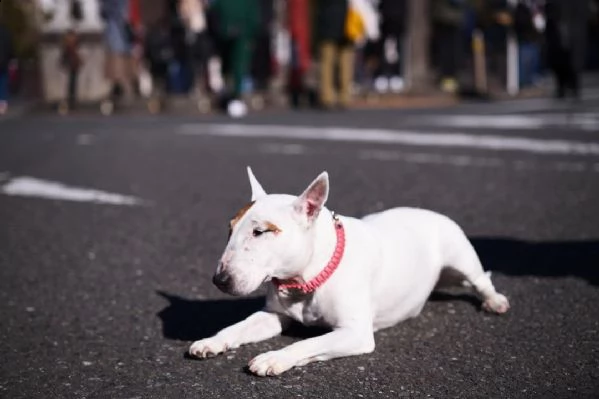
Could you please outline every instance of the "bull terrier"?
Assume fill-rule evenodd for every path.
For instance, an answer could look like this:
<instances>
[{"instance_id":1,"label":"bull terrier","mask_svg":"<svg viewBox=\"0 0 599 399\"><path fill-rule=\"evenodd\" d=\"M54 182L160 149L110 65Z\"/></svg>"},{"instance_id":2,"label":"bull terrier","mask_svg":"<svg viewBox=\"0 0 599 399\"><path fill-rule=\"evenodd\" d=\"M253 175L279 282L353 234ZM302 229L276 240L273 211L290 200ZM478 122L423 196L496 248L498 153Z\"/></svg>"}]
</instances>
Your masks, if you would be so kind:
<instances>
[{"instance_id":1,"label":"bull terrier","mask_svg":"<svg viewBox=\"0 0 599 399\"><path fill-rule=\"evenodd\" d=\"M266 307L242 321L218 332L215 336L194 342L189 349L191 355L200 358L211 357L241 345L261 341L277 336L294 320L304 324L328 327L332 332L297 342L282 349L261 354L249 362L249 371L260 376L275 376L295 367L339 357L371 353L375 347L374 332L418 315L444 272L456 273L473 287L482 298L482 308L489 312L502 314L508 311L509 303L506 297L495 290L488 273L484 272L477 254L462 229L448 217L431 211L412 208L395 208L358 219L334 214L325 207L329 192L329 179L326 171L319 175L300 196L266 193L248 166L248 174L252 191L251 202L239 211L230 223L229 239L212 281L221 291L234 295L248 295L267 283Z\"/></svg>"}]
</instances>

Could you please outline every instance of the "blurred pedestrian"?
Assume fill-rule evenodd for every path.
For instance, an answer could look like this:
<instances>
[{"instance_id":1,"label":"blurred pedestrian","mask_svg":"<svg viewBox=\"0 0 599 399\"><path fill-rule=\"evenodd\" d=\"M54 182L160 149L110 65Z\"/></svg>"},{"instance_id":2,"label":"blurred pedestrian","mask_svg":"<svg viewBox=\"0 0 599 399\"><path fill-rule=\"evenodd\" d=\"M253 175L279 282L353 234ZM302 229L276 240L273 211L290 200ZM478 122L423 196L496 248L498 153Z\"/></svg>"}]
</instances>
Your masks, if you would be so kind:
<instances>
[{"instance_id":1,"label":"blurred pedestrian","mask_svg":"<svg viewBox=\"0 0 599 399\"><path fill-rule=\"evenodd\" d=\"M446 92L455 93L459 89L458 78L458 70L462 53L462 45L463 31L466 21L466 0L432 0L432 12L434 36L437 49L440 73L441 89Z\"/></svg>"},{"instance_id":2,"label":"blurred pedestrian","mask_svg":"<svg viewBox=\"0 0 599 399\"><path fill-rule=\"evenodd\" d=\"M376 39L380 36L378 17L371 4L366 0L327 0L318 3L317 24L317 33L320 61L320 103L324 110L331 110L336 104L342 108L346 108L351 103L354 68L355 50L356 44L361 43L368 39ZM336 80L340 83L338 96L334 86ZM336 79L335 70L338 63L340 76Z\"/></svg>"},{"instance_id":3,"label":"blurred pedestrian","mask_svg":"<svg viewBox=\"0 0 599 399\"><path fill-rule=\"evenodd\" d=\"M148 64L152 82L152 91L149 106L151 112L156 113L161 109L167 87L169 66L174 58L174 53L170 33L170 25L167 17L163 16L150 26L145 36L144 51L145 58Z\"/></svg>"},{"instance_id":4,"label":"blurred pedestrian","mask_svg":"<svg viewBox=\"0 0 599 399\"><path fill-rule=\"evenodd\" d=\"M272 43L274 15L274 0L258 0L259 16L259 21L256 35L254 49L252 53L251 74L253 81L253 87L258 91L265 91L268 87L271 78L273 74ZM291 7L291 2L288 2L287 8ZM304 22L309 23L309 19Z\"/></svg>"},{"instance_id":5,"label":"blurred pedestrian","mask_svg":"<svg viewBox=\"0 0 599 399\"><path fill-rule=\"evenodd\" d=\"M545 35L547 51L547 64L554 74L556 82L556 98L563 98L570 94L577 99L580 94L580 74L584 64L586 28L588 5L586 0L548 0L545 7L546 22Z\"/></svg>"},{"instance_id":6,"label":"blurred pedestrian","mask_svg":"<svg viewBox=\"0 0 599 399\"><path fill-rule=\"evenodd\" d=\"M320 103L325 110L334 108L336 95L335 86L335 70L337 62L339 69L339 83L340 89L339 102L344 105L348 105L351 97L351 84L353 76L354 51L352 42L346 36L345 25L348 14L348 0L329 0L318 2L317 28L320 68Z\"/></svg>"},{"instance_id":7,"label":"blurred pedestrian","mask_svg":"<svg viewBox=\"0 0 599 399\"><path fill-rule=\"evenodd\" d=\"M311 44L310 0L289 0L287 10L287 21L290 34L291 42L290 48L291 52L291 59L289 68L288 89L290 97L290 101L293 107L298 107L304 97L308 97L310 103L310 95L306 80L307 74L312 63Z\"/></svg>"},{"instance_id":8,"label":"blurred pedestrian","mask_svg":"<svg viewBox=\"0 0 599 399\"><path fill-rule=\"evenodd\" d=\"M77 89L78 77L82 62L79 50L79 41L77 33L73 29L69 29L65 34L63 38L61 58L61 64L67 75L66 105L67 109L74 109L76 104L77 94Z\"/></svg>"},{"instance_id":9,"label":"blurred pedestrian","mask_svg":"<svg viewBox=\"0 0 599 399\"><path fill-rule=\"evenodd\" d=\"M245 82L249 76L252 57L252 51L259 21L259 10L257 0L213 0L211 12L213 24L213 29L216 35L216 42L223 61L224 74L232 79L233 83L230 93L231 98L227 105L227 109L230 115L236 117L244 116L247 112L247 105L242 101L242 96L245 92Z\"/></svg>"},{"instance_id":10,"label":"blurred pedestrian","mask_svg":"<svg viewBox=\"0 0 599 399\"><path fill-rule=\"evenodd\" d=\"M190 49L190 60L194 74L194 84L195 90L199 96L207 90L207 64L211 54L210 43L207 27L207 21L205 11L204 0L179 0L179 14L186 30L186 36L188 45Z\"/></svg>"},{"instance_id":11,"label":"blurred pedestrian","mask_svg":"<svg viewBox=\"0 0 599 399\"><path fill-rule=\"evenodd\" d=\"M520 88L524 88L535 83L539 69L540 61L540 34L534 24L534 15L531 6L524 1L520 0L514 9L513 26L518 42L519 84Z\"/></svg>"},{"instance_id":12,"label":"blurred pedestrian","mask_svg":"<svg viewBox=\"0 0 599 399\"><path fill-rule=\"evenodd\" d=\"M129 21L129 5L128 0L101 0L101 14L105 23L105 40L107 48L107 62L106 66L107 72L107 76L111 83L111 95L121 92L125 105L131 105L134 95L132 70L131 53L134 37L134 33Z\"/></svg>"},{"instance_id":13,"label":"blurred pedestrian","mask_svg":"<svg viewBox=\"0 0 599 399\"><path fill-rule=\"evenodd\" d=\"M403 43L407 17L407 0L381 0L378 6L381 18L381 38L378 42L378 51L380 62L379 70L374 84L377 91L383 92L389 89L394 92L398 92L402 90L404 86L404 82L402 70L404 65L403 56L404 58Z\"/></svg>"},{"instance_id":14,"label":"blurred pedestrian","mask_svg":"<svg viewBox=\"0 0 599 399\"><path fill-rule=\"evenodd\" d=\"M14 54L14 49L12 40L12 36L6 27L0 21L0 115L4 115L8 109L9 66Z\"/></svg>"}]
</instances>

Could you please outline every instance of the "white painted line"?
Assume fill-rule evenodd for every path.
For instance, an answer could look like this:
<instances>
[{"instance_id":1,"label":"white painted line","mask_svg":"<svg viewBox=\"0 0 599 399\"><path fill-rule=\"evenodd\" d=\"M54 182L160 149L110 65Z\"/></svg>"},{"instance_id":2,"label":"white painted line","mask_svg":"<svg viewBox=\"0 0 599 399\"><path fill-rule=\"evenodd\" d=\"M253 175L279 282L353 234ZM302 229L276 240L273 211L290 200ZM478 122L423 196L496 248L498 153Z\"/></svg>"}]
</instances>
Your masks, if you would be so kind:
<instances>
[{"instance_id":1,"label":"white painted line","mask_svg":"<svg viewBox=\"0 0 599 399\"><path fill-rule=\"evenodd\" d=\"M500 167L505 165L504 161L497 158L475 157L461 155L457 156L425 153L405 153L397 151L377 150L361 150L358 155L359 159L366 160L391 161L402 161L412 163L460 166L463 167L471 166L482 167Z\"/></svg>"},{"instance_id":2,"label":"white painted line","mask_svg":"<svg viewBox=\"0 0 599 399\"><path fill-rule=\"evenodd\" d=\"M480 128L503 129L540 129L546 126L542 118L531 116L509 115L447 115L449 116L436 117L432 120L433 124L437 126L465 128Z\"/></svg>"},{"instance_id":3,"label":"white painted line","mask_svg":"<svg viewBox=\"0 0 599 399\"><path fill-rule=\"evenodd\" d=\"M450 147L473 148L502 151L521 151L545 154L599 155L599 144L564 140L548 140L519 137L512 137L458 133L427 133L414 131L400 130L342 128L327 128L269 125L207 124L184 124L179 129L179 134L194 135L208 135L230 137L244 137L249 138L258 137L315 140L359 142L388 143L418 146Z\"/></svg>"},{"instance_id":4,"label":"white painted line","mask_svg":"<svg viewBox=\"0 0 599 399\"><path fill-rule=\"evenodd\" d=\"M409 163L443 165L462 167L484 167L488 168L509 167L518 170L551 170L561 172L572 172L576 173L589 172L599 172L599 164L588 164L581 162L569 162L565 161L555 162L536 162L525 160L505 160L497 158L479 157L464 155L459 156L427 153L405 153L400 151L386 150L361 150L358 154L359 160L376 161L406 162Z\"/></svg>"},{"instance_id":5,"label":"white painted line","mask_svg":"<svg viewBox=\"0 0 599 399\"><path fill-rule=\"evenodd\" d=\"M16 196L36 197L41 198L59 200L83 202L91 202L116 205L140 205L142 201L134 197L111 193L97 190L73 187L70 187L58 182L50 181L29 177L16 177L11 179L0 188L0 193L7 195Z\"/></svg>"},{"instance_id":6,"label":"white painted line","mask_svg":"<svg viewBox=\"0 0 599 399\"><path fill-rule=\"evenodd\" d=\"M260 146L260 151L266 153L272 154L293 155L300 155L305 153L306 149L304 145L298 144L288 144L268 143Z\"/></svg>"},{"instance_id":7,"label":"white painted line","mask_svg":"<svg viewBox=\"0 0 599 399\"><path fill-rule=\"evenodd\" d=\"M599 131L599 114L589 113L557 113L559 114L543 115L448 115L440 117L434 117L425 122L435 126L461 128L475 128L496 129L511 130L515 129L526 130L538 130L550 127L574 128L589 131Z\"/></svg>"}]
</instances>

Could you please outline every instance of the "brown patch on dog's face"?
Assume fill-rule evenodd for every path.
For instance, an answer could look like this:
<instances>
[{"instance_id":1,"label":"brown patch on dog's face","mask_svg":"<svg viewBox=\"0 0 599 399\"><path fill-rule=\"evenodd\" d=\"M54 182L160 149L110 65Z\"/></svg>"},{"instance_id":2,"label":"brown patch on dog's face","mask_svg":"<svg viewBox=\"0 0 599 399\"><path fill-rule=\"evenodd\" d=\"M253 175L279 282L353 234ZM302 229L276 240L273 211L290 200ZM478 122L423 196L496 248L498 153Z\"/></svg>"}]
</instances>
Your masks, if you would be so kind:
<instances>
[{"instance_id":1,"label":"brown patch on dog's face","mask_svg":"<svg viewBox=\"0 0 599 399\"><path fill-rule=\"evenodd\" d=\"M281 229L276 225L270 222L266 222L266 227L267 231L273 232L273 233L277 234L281 232Z\"/></svg>"},{"instance_id":2,"label":"brown patch on dog's face","mask_svg":"<svg viewBox=\"0 0 599 399\"><path fill-rule=\"evenodd\" d=\"M232 232L235 226L239 221L252 206L254 205L255 201L252 201L241 208L231 220L230 219L229 226L229 231L228 238L230 238L232 234Z\"/></svg>"}]
</instances>

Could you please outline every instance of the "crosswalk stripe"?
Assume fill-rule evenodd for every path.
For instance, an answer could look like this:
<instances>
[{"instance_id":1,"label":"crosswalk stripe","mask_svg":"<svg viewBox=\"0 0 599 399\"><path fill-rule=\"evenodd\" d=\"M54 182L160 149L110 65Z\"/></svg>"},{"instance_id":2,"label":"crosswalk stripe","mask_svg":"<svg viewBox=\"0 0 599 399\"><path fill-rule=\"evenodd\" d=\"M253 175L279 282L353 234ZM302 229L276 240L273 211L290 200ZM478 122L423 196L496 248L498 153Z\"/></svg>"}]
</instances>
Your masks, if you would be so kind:
<instances>
[{"instance_id":1,"label":"crosswalk stripe","mask_svg":"<svg viewBox=\"0 0 599 399\"><path fill-rule=\"evenodd\" d=\"M599 155L599 144L585 142L565 140L548 140L524 137L508 137L504 136L457 133L433 133L405 130L361 129L340 127L330 128L271 125L210 124L182 124L177 132L186 135L207 135L227 137L265 137L270 138L360 142L398 144L420 146L473 148L500 151L521 151L542 154Z\"/></svg>"},{"instance_id":2,"label":"crosswalk stripe","mask_svg":"<svg viewBox=\"0 0 599 399\"><path fill-rule=\"evenodd\" d=\"M24 176L18 177L10 178L4 185L0 186L0 194L12 196L18 196L33 197L58 200L101 203L105 204L130 206L135 205L139 205L143 202L138 198L97 190L68 186L59 182L45 180Z\"/></svg>"}]
</instances>

